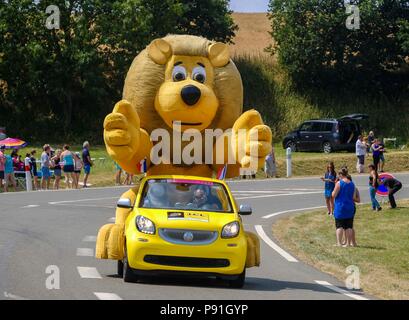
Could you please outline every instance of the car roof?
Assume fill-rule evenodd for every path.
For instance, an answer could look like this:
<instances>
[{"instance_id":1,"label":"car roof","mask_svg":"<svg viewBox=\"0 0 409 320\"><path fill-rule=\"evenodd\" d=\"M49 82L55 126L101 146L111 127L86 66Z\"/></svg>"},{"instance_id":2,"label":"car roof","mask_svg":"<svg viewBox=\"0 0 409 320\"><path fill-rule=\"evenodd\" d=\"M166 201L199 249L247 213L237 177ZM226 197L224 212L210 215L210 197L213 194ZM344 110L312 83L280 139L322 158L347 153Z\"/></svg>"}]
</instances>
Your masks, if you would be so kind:
<instances>
[{"instance_id":1,"label":"car roof","mask_svg":"<svg viewBox=\"0 0 409 320\"><path fill-rule=\"evenodd\" d=\"M338 121L335 119L312 119L310 120L303 121L305 122L303 123L308 122L334 122L334 123Z\"/></svg>"},{"instance_id":2,"label":"car roof","mask_svg":"<svg viewBox=\"0 0 409 320\"><path fill-rule=\"evenodd\" d=\"M219 179L204 177L196 176L176 175L151 175L144 177L143 181L150 180L169 179L185 180L198 181L212 182L216 183L220 183L225 185L225 181L219 180Z\"/></svg>"}]
</instances>

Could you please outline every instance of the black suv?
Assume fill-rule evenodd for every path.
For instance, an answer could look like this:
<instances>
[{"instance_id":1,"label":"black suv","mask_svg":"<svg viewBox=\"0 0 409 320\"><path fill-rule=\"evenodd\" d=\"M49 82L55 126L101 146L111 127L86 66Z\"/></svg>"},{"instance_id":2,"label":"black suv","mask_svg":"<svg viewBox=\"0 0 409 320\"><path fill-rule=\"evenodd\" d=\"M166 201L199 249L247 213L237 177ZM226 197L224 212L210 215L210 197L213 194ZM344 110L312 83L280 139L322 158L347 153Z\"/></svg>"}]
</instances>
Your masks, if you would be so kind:
<instances>
[{"instance_id":1,"label":"black suv","mask_svg":"<svg viewBox=\"0 0 409 320\"><path fill-rule=\"evenodd\" d=\"M368 119L368 115L362 114L354 114L344 116L338 119L317 119L306 121L301 124L299 128L289 133L283 140L283 148L287 149L289 146L293 151L323 151L326 153L343 150L354 151L356 142L358 137L361 133L361 128L360 121Z\"/></svg>"}]
</instances>

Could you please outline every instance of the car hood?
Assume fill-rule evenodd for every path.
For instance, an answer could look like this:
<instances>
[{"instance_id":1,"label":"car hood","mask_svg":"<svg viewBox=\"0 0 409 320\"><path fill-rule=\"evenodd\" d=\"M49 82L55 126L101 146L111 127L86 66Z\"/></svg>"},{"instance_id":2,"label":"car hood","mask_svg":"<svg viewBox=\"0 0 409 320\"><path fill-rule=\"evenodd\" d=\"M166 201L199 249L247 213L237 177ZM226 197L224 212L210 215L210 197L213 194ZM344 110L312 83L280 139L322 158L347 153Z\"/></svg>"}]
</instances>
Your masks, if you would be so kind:
<instances>
[{"instance_id":1,"label":"car hood","mask_svg":"<svg viewBox=\"0 0 409 320\"><path fill-rule=\"evenodd\" d=\"M142 215L153 221L157 229L162 228L193 229L191 230L206 230L219 231L227 224L233 221L238 221L238 215L234 213L226 213L203 211L169 209L156 209L136 208L128 218L126 222L135 225L135 219L137 215Z\"/></svg>"}]
</instances>

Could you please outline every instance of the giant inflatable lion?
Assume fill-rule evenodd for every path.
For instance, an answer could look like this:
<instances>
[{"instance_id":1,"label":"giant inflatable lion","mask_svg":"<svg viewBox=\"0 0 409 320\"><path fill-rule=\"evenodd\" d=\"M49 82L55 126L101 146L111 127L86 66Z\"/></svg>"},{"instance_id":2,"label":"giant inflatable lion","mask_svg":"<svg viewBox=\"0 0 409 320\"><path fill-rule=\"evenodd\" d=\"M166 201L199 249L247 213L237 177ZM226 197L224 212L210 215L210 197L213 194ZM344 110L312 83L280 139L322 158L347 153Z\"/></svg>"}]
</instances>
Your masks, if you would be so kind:
<instances>
[{"instance_id":1,"label":"giant inflatable lion","mask_svg":"<svg viewBox=\"0 0 409 320\"><path fill-rule=\"evenodd\" d=\"M263 165L265 156L271 151L272 134L270 128L264 124L259 113L253 109L242 114L243 104L243 89L241 77L229 54L229 49L226 44L210 41L201 37L185 35L172 35L153 41L135 58L128 72L125 82L122 100L116 104L112 113L107 116L104 122L104 140L109 154L125 171L138 174L138 164L145 158L147 162L147 174L177 174L210 177L221 167L227 164L227 156L229 151L234 153L236 162L227 165L227 177L238 177L240 168L248 167L251 162L259 167ZM150 160L151 151L154 146L150 136L153 130L162 128L172 133L174 122L179 122L181 131L196 129L203 134L206 129L221 129L227 133L217 139L222 139L226 157L225 163L215 163L177 164L171 163L154 165ZM115 249L118 243L115 235L120 234L129 210L117 208L115 225L107 225L101 228L98 238L96 254L99 258L121 259L122 254ZM240 129L247 129L245 143L238 143L239 139L228 139L237 135ZM131 189L121 196L135 201L137 189ZM252 159L253 153L256 149L256 159ZM214 147L221 145L215 142Z\"/></svg>"}]
</instances>

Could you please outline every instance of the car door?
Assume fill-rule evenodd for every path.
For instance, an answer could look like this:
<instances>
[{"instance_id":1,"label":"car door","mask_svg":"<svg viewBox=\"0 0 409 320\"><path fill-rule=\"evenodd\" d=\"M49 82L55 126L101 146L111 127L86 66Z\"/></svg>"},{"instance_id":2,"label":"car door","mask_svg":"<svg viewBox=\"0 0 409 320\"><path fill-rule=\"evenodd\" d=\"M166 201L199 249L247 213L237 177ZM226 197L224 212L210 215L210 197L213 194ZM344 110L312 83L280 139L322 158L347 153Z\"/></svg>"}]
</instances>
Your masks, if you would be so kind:
<instances>
[{"instance_id":1,"label":"car door","mask_svg":"<svg viewBox=\"0 0 409 320\"><path fill-rule=\"evenodd\" d=\"M322 149L322 145L324 141L324 135L323 128L324 122L313 122L312 124L311 133L309 136L309 150L314 151L319 151Z\"/></svg>"},{"instance_id":2,"label":"car door","mask_svg":"<svg viewBox=\"0 0 409 320\"><path fill-rule=\"evenodd\" d=\"M311 122L305 122L300 126L299 130L298 147L299 150L310 150L311 146L311 142L312 128L313 123Z\"/></svg>"}]
</instances>

